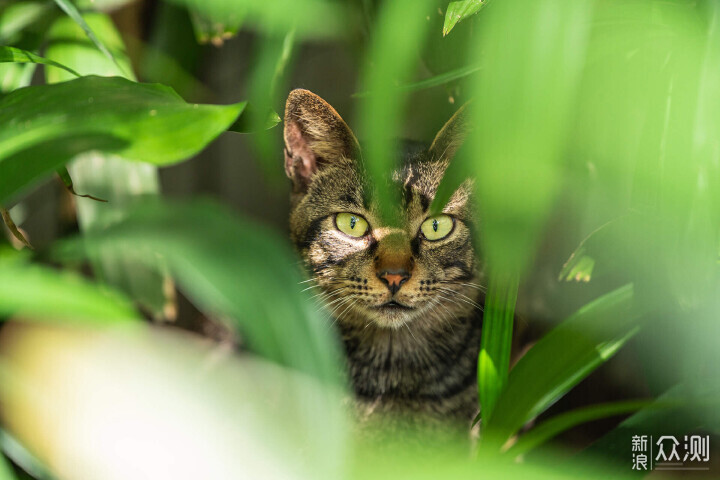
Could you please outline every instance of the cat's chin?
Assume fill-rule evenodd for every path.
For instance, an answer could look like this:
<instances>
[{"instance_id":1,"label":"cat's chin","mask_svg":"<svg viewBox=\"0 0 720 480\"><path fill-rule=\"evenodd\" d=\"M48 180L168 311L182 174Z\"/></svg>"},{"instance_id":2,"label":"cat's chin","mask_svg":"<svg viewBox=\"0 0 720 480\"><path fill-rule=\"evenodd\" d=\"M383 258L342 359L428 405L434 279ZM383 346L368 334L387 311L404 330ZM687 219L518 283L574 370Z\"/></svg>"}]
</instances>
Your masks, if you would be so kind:
<instances>
[{"instance_id":1,"label":"cat's chin","mask_svg":"<svg viewBox=\"0 0 720 480\"><path fill-rule=\"evenodd\" d=\"M409 307L393 301L372 308L372 319L374 320L375 324L383 328L399 328L412 320L417 312L415 308Z\"/></svg>"}]
</instances>

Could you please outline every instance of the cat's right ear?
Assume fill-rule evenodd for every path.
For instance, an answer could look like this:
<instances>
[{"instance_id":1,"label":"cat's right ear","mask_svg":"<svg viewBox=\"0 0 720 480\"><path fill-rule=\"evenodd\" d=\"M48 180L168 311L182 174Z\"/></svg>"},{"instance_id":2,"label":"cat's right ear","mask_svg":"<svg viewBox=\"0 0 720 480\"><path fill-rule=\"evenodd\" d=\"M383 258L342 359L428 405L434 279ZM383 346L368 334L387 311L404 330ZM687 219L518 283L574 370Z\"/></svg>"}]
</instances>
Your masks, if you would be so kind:
<instances>
[{"instance_id":1,"label":"cat's right ear","mask_svg":"<svg viewBox=\"0 0 720 480\"><path fill-rule=\"evenodd\" d=\"M285 170L287 175L293 182L294 191L297 193L306 191L313 174L324 165L342 157L352 158L358 149L358 142L350 129L333 107L312 92L302 89L291 91L287 100L284 120L285 160Z\"/></svg>"}]
</instances>

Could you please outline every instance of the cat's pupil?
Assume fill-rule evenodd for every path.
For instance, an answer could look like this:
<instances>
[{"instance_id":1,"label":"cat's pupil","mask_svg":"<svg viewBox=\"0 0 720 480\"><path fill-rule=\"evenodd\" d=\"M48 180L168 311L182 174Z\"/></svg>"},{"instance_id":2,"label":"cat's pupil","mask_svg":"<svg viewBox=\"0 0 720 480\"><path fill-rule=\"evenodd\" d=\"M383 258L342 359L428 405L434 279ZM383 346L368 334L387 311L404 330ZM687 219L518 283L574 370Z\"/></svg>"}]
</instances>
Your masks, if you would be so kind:
<instances>
[{"instance_id":1,"label":"cat's pupil","mask_svg":"<svg viewBox=\"0 0 720 480\"><path fill-rule=\"evenodd\" d=\"M433 229L436 233L438 230L438 223L437 219L434 219L433 222Z\"/></svg>"},{"instance_id":2,"label":"cat's pupil","mask_svg":"<svg viewBox=\"0 0 720 480\"><path fill-rule=\"evenodd\" d=\"M350 220L350 225L351 229L355 229L354 228L357 222L357 218L353 216L352 216Z\"/></svg>"}]
</instances>

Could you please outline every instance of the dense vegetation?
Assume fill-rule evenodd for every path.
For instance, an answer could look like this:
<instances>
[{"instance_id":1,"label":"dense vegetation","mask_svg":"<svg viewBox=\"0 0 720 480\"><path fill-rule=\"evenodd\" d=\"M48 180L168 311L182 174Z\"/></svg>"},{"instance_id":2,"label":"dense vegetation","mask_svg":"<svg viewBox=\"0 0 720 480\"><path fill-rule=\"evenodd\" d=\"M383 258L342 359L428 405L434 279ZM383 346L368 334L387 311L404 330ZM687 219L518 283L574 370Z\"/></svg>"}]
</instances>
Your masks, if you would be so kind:
<instances>
[{"instance_id":1,"label":"dense vegetation","mask_svg":"<svg viewBox=\"0 0 720 480\"><path fill-rule=\"evenodd\" d=\"M0 3L0 205L8 237L0 246L0 317L5 318L0 344L1 478L364 478L389 477L585 478L630 475L631 435L718 433L720 276L720 4L711 0L392 0L325 1L321 0L167 0L156 7L193 21L185 40L219 44L239 32L251 32L258 40L247 82L247 101L226 105L188 103L175 90L192 97L196 81L183 70L183 51L150 48L144 65L132 65L110 13L124 0L31 0ZM353 123L362 141L367 169L376 180L387 177L415 94L432 89L441 93L445 104L419 105L441 124L452 110L471 99L473 132L443 181L435 208L467 177L474 177L479 220L478 242L486 267L487 294L479 368L480 436L472 456L462 438L414 455L420 431L386 445L356 439L340 400L348 389L337 368L340 351L323 312L303 288L303 277L284 235L206 199L171 200L160 195L157 169L189 160L220 135L246 134L269 184L282 177L278 123L296 53L304 43L333 41L351 47L361 64ZM79 231L35 250L22 231L23 202L33 187L57 174L74 197ZM642 397L586 406L530 423L626 346L634 345L634 363L620 366L644 383ZM548 320L545 333L510 371L510 350L516 306L532 282L550 282L572 315ZM175 310L174 285L206 316L226 319L244 339L250 352L239 356L154 325ZM571 459L561 445L547 446L561 432L597 418L626 415L619 426ZM568 245L565 263L542 257L547 245ZM392 206L392 190L378 180L377 195ZM541 264L554 274L551 278L537 276Z\"/></svg>"}]
</instances>

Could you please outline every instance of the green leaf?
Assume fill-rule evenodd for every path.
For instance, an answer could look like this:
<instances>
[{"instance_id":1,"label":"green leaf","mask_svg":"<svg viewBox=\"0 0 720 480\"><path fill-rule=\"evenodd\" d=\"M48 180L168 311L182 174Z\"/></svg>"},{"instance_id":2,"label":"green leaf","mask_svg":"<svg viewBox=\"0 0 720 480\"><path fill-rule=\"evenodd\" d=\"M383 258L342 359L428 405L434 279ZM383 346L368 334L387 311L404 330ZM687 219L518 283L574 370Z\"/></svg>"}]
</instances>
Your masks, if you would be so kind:
<instances>
[{"instance_id":1,"label":"green leaf","mask_svg":"<svg viewBox=\"0 0 720 480\"><path fill-rule=\"evenodd\" d=\"M40 148L63 137L81 138L87 142L86 149L91 149L114 152L128 159L163 165L183 160L198 152L236 120L245 107L244 103L225 106L187 104L170 89L160 85L140 84L123 79L89 76L54 85L32 86L14 91L0 99L0 175L3 179L0 202L27 184L27 173L16 165L12 168L8 167L8 157L21 155L30 148ZM68 148L64 148L63 156L46 149L46 157L35 159L36 170L51 172L68 159ZM96 145L92 143L93 137L102 140ZM108 136L113 138L112 146L108 144Z\"/></svg>"},{"instance_id":2,"label":"green leaf","mask_svg":"<svg viewBox=\"0 0 720 480\"><path fill-rule=\"evenodd\" d=\"M505 0L495 3L483 13L470 57L477 58L483 72L471 83L473 99L470 122L472 131L467 140L468 146L454 161L466 161L471 165L476 188L475 202L484 227L480 231L481 247L488 265L496 271L522 274L532 260L541 234L561 186L564 163L565 147L574 116L573 106L584 65L585 49L591 23L592 1L586 0L564 1Z\"/></svg>"},{"instance_id":3,"label":"green leaf","mask_svg":"<svg viewBox=\"0 0 720 480\"><path fill-rule=\"evenodd\" d=\"M483 320L481 346L478 364L478 390L481 407L481 413L484 423L490 419L498 397L505 385L507 380L512 341L512 336L515 306L518 288L518 277L490 275L488 294L486 298Z\"/></svg>"},{"instance_id":4,"label":"green leaf","mask_svg":"<svg viewBox=\"0 0 720 480\"><path fill-rule=\"evenodd\" d=\"M122 71L123 69L117 60L103 42L101 42L87 23L75 6L70 0L55 0L55 2L79 27L84 31L87 36L108 59L109 59Z\"/></svg>"},{"instance_id":5,"label":"green leaf","mask_svg":"<svg viewBox=\"0 0 720 480\"><path fill-rule=\"evenodd\" d=\"M0 46L0 62L19 63L32 63L48 65L62 69L77 77L81 76L77 72L66 66L54 61L36 55L31 52L12 47L4 46Z\"/></svg>"},{"instance_id":6,"label":"green leaf","mask_svg":"<svg viewBox=\"0 0 720 480\"><path fill-rule=\"evenodd\" d=\"M138 316L131 304L125 297L115 292L88 282L78 275L24 262L0 258L0 315L45 322L58 321L102 325L114 323L124 323L129 320L137 320Z\"/></svg>"},{"instance_id":7,"label":"green leaf","mask_svg":"<svg viewBox=\"0 0 720 480\"><path fill-rule=\"evenodd\" d=\"M463 0L459 1L453 1L449 3L445 16L445 19L443 27L443 36L447 35L454 28L456 24L468 17L475 14L487 4L489 0Z\"/></svg>"},{"instance_id":8,"label":"green leaf","mask_svg":"<svg viewBox=\"0 0 720 480\"><path fill-rule=\"evenodd\" d=\"M160 191L157 167L146 163L132 162L106 152L92 151L74 157L68 166L75 184L84 193L109 200L106 204L80 198L76 201L78 226L82 232L102 228L122 218L128 205L138 197L156 195ZM122 251L115 254L101 254L91 259L92 270L98 280L125 293L145 312L155 319L173 319L176 312L172 284L156 259L153 268L128 260ZM79 27L67 17L60 17L52 26L48 35L47 56L77 69L82 73L109 76L121 74L118 67L94 47ZM83 17L97 35L114 54L116 59L125 70L131 73L131 63L125 52L123 40L108 14L86 13ZM61 71L46 71L47 83L52 83L69 80L68 75Z\"/></svg>"},{"instance_id":9,"label":"green leaf","mask_svg":"<svg viewBox=\"0 0 720 480\"><path fill-rule=\"evenodd\" d=\"M523 434L517 442L507 450L507 454L513 457L517 457L543 444L559 434L578 425L600 419L615 416L631 413L644 408L652 408L656 409L669 408L670 405L656 403L652 400L630 400L624 401L592 405L554 416L535 427L527 433Z\"/></svg>"},{"instance_id":10,"label":"green leaf","mask_svg":"<svg viewBox=\"0 0 720 480\"><path fill-rule=\"evenodd\" d=\"M17 41L21 38L24 31L43 18L50 10L52 5L45 1L25 1L12 3L6 7L2 7L0 11L0 43L5 44L17 44Z\"/></svg>"},{"instance_id":11,"label":"green leaf","mask_svg":"<svg viewBox=\"0 0 720 480\"><path fill-rule=\"evenodd\" d=\"M14 480L17 479L11 466L7 460L4 455L0 455L0 480Z\"/></svg>"},{"instance_id":12,"label":"green leaf","mask_svg":"<svg viewBox=\"0 0 720 480\"><path fill-rule=\"evenodd\" d=\"M625 420L619 425L580 454L578 459L587 464L603 459L605 464L627 465L622 459L632 435L651 435L656 438L662 435L674 435L680 437L697 431L701 428L716 433L720 432L720 385L716 376L713 372L713 378L702 378L700 382L688 381L676 385L665 392L654 403L642 409Z\"/></svg>"},{"instance_id":13,"label":"green leaf","mask_svg":"<svg viewBox=\"0 0 720 480\"><path fill-rule=\"evenodd\" d=\"M235 321L253 349L267 357L326 379L337 379L338 352L327 325L322 323L302 293L299 271L295 269L296 259L284 238L246 219L238 217L223 207L209 201L186 203L155 203L146 201L129 211L126 218L100 231L87 231L84 238L59 245L55 250L59 259L76 258L91 255L100 249L104 252L119 251L130 245L132 249L121 250L129 257L143 262L149 256L138 252L154 252L165 261L181 289L204 313L228 315Z\"/></svg>"},{"instance_id":14,"label":"green leaf","mask_svg":"<svg viewBox=\"0 0 720 480\"><path fill-rule=\"evenodd\" d=\"M491 418L484 426L486 436L501 444L527 422L544 411L580 381L615 354L639 329L638 320L640 313L635 306L632 284L618 289L586 305L545 336L524 355L510 373L506 386L498 399Z\"/></svg>"},{"instance_id":15,"label":"green leaf","mask_svg":"<svg viewBox=\"0 0 720 480\"><path fill-rule=\"evenodd\" d=\"M359 103L359 137L364 139L363 164L372 182L383 221L393 223L397 220L393 206L399 204L398 192L390 186L390 172L397 167L396 156L397 138L401 137L401 128L404 109L407 101L407 94L397 91L397 85L408 80L415 66L415 51L429 25L425 12L431 11L433 2L429 0L397 0L381 4L372 45L369 50L361 83L363 89L374 93Z\"/></svg>"}]
</instances>

